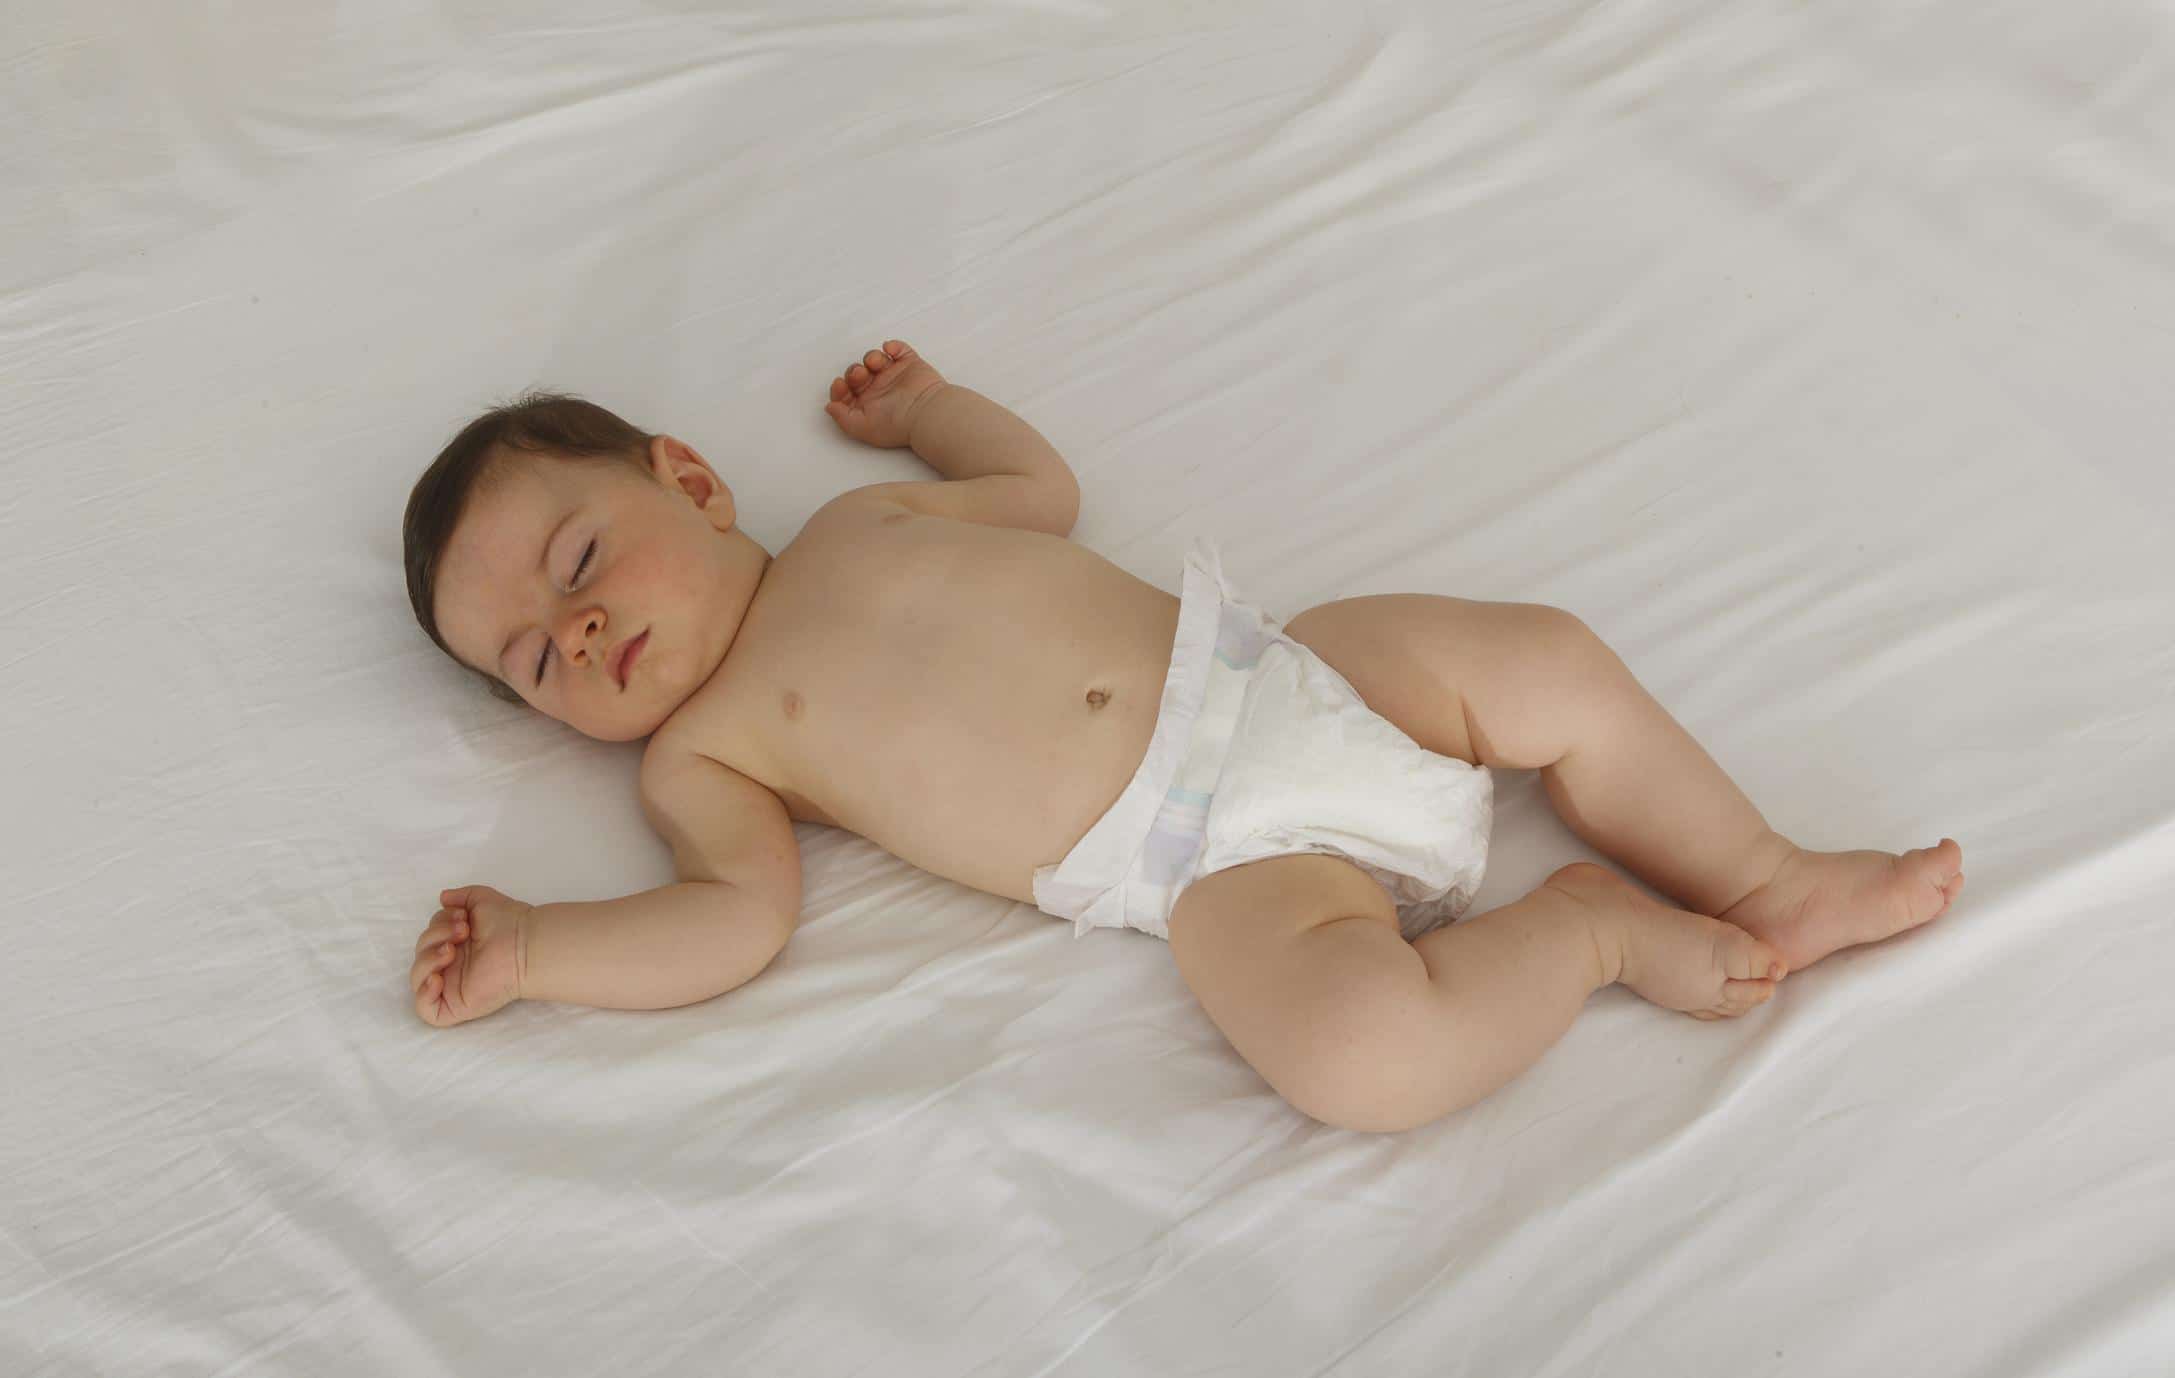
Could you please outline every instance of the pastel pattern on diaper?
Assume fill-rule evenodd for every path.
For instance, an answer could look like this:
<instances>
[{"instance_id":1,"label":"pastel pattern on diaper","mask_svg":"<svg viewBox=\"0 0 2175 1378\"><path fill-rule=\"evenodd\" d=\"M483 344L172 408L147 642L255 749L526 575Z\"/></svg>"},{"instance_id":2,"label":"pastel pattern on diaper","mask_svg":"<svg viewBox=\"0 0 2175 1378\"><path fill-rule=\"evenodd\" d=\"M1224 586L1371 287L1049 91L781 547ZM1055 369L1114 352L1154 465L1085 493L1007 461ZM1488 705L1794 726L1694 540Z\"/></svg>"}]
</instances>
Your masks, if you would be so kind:
<instances>
[{"instance_id":1,"label":"pastel pattern on diaper","mask_svg":"<svg viewBox=\"0 0 2175 1378\"><path fill-rule=\"evenodd\" d=\"M1199 853L1226 746L1244 697L1248 676L1274 634L1255 613L1234 602L1222 606L1216 642L1199 712L1187 741L1185 755L1145 840L1139 876L1158 891L1172 891L1190 878ZM1151 902L1164 903L1160 893Z\"/></svg>"}]
</instances>

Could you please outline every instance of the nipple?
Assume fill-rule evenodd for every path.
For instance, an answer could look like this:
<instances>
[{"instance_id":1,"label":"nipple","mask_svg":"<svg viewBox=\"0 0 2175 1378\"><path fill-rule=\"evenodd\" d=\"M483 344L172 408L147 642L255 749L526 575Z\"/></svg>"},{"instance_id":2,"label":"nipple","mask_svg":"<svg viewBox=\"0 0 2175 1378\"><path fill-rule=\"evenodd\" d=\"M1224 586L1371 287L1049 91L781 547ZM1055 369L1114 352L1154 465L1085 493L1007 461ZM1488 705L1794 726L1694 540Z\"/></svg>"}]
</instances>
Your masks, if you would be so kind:
<instances>
[{"instance_id":1,"label":"nipple","mask_svg":"<svg viewBox=\"0 0 2175 1378\"><path fill-rule=\"evenodd\" d=\"M788 690L785 694L783 700L783 708L784 714L789 720L798 718L802 713L804 700L797 690Z\"/></svg>"},{"instance_id":2,"label":"nipple","mask_svg":"<svg viewBox=\"0 0 2175 1378\"><path fill-rule=\"evenodd\" d=\"M1086 702L1092 709L1100 709L1108 702L1110 695L1104 690L1097 688L1092 688L1085 694Z\"/></svg>"}]
</instances>

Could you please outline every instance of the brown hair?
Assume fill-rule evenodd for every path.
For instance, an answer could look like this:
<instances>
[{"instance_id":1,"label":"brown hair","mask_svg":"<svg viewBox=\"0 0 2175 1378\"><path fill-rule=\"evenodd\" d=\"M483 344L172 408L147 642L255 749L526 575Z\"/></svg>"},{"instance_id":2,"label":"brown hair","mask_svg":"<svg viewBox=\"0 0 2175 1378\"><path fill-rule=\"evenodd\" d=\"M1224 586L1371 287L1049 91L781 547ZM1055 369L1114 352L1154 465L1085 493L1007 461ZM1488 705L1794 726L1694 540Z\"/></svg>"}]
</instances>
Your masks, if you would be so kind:
<instances>
[{"instance_id":1,"label":"brown hair","mask_svg":"<svg viewBox=\"0 0 2175 1378\"><path fill-rule=\"evenodd\" d=\"M423 630L442 651L466 668L441 636L434 611L435 577L440 559L472 495L517 454L535 454L567 459L614 459L644 465L652 435L604 408L568 394L533 390L470 421L439 453L413 487L404 513L403 532L407 585L413 611ZM494 696L521 703L520 694L495 676L483 675Z\"/></svg>"}]
</instances>

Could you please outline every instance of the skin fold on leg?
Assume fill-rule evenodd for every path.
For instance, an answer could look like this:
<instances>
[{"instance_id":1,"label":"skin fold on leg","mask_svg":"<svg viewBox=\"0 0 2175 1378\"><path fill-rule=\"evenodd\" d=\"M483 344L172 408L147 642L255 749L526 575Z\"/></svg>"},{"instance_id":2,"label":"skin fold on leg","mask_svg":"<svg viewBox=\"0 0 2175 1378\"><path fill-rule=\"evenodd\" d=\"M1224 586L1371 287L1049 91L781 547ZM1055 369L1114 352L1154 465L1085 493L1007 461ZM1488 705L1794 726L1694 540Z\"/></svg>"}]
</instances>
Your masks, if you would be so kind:
<instances>
[{"instance_id":1,"label":"skin fold on leg","mask_svg":"<svg viewBox=\"0 0 2175 1378\"><path fill-rule=\"evenodd\" d=\"M1714 964L1717 945L1743 944L1736 969L1749 978L1772 956L1755 939L1713 919L1667 909L1600 867L1574 864L1516 902L1405 942L1386 891L1341 857L1301 855L1267 859L1208 875L1182 892L1169 920L1170 947L1182 976L1218 1029L1279 1094L1304 1113L1338 1127L1383 1132L1421 1125L1482 1099L1516 1077L1561 1039L1592 992L1637 972L1649 998L1662 997L1674 1007L1720 1015L1742 1013L1772 993L1769 979L1731 979Z\"/></svg>"}]
</instances>

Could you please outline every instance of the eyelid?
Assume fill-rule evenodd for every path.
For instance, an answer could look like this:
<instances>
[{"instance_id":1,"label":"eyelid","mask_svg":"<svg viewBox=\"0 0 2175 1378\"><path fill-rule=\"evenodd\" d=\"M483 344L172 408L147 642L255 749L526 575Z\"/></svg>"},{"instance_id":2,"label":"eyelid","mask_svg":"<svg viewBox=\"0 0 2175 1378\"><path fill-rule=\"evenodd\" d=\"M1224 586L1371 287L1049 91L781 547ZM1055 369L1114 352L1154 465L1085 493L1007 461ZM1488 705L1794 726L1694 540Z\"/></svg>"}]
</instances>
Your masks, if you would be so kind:
<instances>
[{"instance_id":1,"label":"eyelid","mask_svg":"<svg viewBox=\"0 0 2175 1378\"><path fill-rule=\"evenodd\" d=\"M547 629L543 647L540 651L532 686L540 688L543 674L548 667L548 662L553 646L551 635ZM586 545L570 581L569 590L580 581L580 577L593 557L597 542L593 536Z\"/></svg>"}]
</instances>

